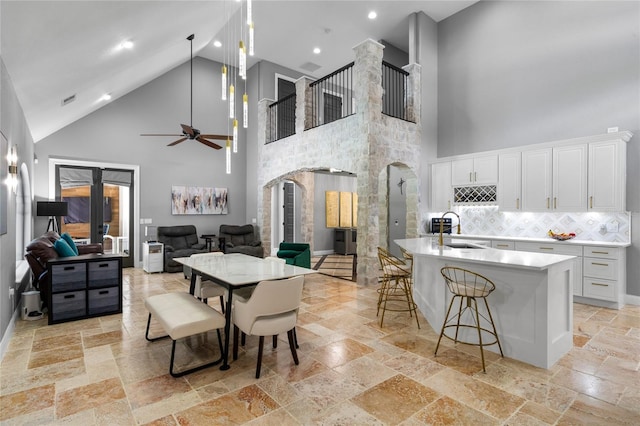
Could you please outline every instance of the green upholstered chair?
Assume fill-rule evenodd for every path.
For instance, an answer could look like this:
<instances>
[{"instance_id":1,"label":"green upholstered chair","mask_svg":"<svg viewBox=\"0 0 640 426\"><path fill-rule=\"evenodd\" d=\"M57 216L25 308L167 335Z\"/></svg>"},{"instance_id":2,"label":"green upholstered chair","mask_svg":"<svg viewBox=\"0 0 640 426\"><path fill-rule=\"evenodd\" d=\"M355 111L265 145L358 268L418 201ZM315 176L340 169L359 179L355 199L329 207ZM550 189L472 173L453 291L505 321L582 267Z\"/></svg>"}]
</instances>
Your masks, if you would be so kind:
<instances>
[{"instance_id":1,"label":"green upholstered chair","mask_svg":"<svg viewBox=\"0 0 640 426\"><path fill-rule=\"evenodd\" d=\"M281 242L277 253L277 257L285 259L286 263L311 269L311 258L310 245L306 243L293 243Z\"/></svg>"}]
</instances>

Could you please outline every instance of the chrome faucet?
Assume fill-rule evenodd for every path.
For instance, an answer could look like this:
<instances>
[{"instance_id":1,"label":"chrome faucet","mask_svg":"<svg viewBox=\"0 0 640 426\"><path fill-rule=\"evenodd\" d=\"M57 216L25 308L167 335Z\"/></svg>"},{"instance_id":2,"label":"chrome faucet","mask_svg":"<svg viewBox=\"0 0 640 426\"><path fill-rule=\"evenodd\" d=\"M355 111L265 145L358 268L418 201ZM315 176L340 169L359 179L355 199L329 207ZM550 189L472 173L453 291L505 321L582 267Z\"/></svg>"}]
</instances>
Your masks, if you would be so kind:
<instances>
[{"instance_id":1,"label":"chrome faucet","mask_svg":"<svg viewBox=\"0 0 640 426\"><path fill-rule=\"evenodd\" d=\"M442 215L440 220L439 237L439 246L443 246L444 244L443 238L444 226L444 220L443 220L446 215L450 213L454 214L457 218L458 219L457 230L457 234L461 234L461 231L460 216L456 213L452 211L447 211Z\"/></svg>"}]
</instances>

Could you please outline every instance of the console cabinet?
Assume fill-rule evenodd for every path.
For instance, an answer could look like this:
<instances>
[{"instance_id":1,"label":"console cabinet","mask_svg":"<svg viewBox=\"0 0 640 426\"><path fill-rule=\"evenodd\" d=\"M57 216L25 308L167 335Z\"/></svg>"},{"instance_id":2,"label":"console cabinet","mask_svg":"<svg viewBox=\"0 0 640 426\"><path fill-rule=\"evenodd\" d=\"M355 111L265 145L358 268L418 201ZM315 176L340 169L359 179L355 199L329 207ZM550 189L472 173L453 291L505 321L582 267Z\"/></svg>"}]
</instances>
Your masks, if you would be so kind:
<instances>
[{"instance_id":1,"label":"console cabinet","mask_svg":"<svg viewBox=\"0 0 640 426\"><path fill-rule=\"evenodd\" d=\"M117 255L88 254L52 260L48 262L48 273L50 277L51 286L48 303L49 310L47 323L52 324L91 317L118 313L122 313L122 257Z\"/></svg>"}]
</instances>

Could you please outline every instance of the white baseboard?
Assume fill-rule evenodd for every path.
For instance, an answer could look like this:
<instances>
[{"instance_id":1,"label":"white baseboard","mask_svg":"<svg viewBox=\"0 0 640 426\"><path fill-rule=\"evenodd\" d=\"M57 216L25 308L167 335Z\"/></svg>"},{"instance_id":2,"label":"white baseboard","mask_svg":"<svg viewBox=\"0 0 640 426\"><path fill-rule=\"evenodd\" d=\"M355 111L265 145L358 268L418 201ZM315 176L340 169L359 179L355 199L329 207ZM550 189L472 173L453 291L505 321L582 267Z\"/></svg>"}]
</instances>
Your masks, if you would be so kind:
<instances>
[{"instance_id":1,"label":"white baseboard","mask_svg":"<svg viewBox=\"0 0 640 426\"><path fill-rule=\"evenodd\" d=\"M313 252L313 256L320 256L333 254L335 253L334 250L318 250L320 251L315 251Z\"/></svg>"},{"instance_id":2,"label":"white baseboard","mask_svg":"<svg viewBox=\"0 0 640 426\"><path fill-rule=\"evenodd\" d=\"M0 362L1 362L7 350L15 329L15 323L18 318L20 313L20 309L15 309L13 313L12 317L6 329L2 339L0 342Z\"/></svg>"},{"instance_id":3,"label":"white baseboard","mask_svg":"<svg viewBox=\"0 0 640 426\"><path fill-rule=\"evenodd\" d=\"M640 306L640 296L626 294L624 300L625 304L633 305L637 305Z\"/></svg>"}]
</instances>

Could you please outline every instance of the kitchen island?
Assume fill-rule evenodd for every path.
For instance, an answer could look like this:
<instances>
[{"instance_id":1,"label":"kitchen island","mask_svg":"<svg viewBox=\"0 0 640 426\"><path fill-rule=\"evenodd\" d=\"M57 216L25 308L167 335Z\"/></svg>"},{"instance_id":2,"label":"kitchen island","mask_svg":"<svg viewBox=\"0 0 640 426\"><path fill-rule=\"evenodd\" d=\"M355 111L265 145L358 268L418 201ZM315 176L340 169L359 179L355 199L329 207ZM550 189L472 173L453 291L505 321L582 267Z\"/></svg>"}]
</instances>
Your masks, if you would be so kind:
<instances>
[{"instance_id":1,"label":"kitchen island","mask_svg":"<svg viewBox=\"0 0 640 426\"><path fill-rule=\"evenodd\" d=\"M492 280L496 286L495 291L487 298L499 336L505 356L543 368L549 368L573 347L573 309L572 292L573 256L500 250L488 248L454 248L446 246L438 246L437 238L416 238L412 239L394 240L398 245L414 255L413 266L414 300L421 312L434 330L440 332L451 296L440 273L440 269L445 266L456 266L476 272ZM496 345L484 348L499 353Z\"/></svg>"}]
</instances>

